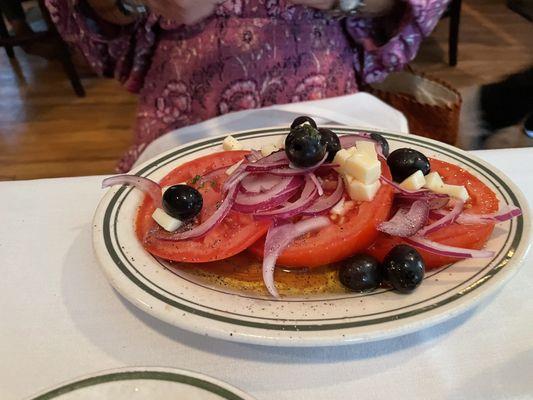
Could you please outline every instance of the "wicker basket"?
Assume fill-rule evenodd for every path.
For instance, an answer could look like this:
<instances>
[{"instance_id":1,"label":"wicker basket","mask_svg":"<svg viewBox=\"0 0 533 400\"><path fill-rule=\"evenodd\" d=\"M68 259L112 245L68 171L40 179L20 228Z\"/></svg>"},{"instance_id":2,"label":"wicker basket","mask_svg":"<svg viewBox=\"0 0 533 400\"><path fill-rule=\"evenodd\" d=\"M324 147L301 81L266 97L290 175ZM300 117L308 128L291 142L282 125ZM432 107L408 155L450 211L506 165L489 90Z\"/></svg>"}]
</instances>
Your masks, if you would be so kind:
<instances>
[{"instance_id":1,"label":"wicker basket","mask_svg":"<svg viewBox=\"0 0 533 400\"><path fill-rule=\"evenodd\" d=\"M383 82L371 86L368 91L404 114L408 121L411 133L441 141L450 144L456 144L459 126L459 119L462 100L460 93L447 83L431 76L410 70L390 74Z\"/></svg>"}]
</instances>

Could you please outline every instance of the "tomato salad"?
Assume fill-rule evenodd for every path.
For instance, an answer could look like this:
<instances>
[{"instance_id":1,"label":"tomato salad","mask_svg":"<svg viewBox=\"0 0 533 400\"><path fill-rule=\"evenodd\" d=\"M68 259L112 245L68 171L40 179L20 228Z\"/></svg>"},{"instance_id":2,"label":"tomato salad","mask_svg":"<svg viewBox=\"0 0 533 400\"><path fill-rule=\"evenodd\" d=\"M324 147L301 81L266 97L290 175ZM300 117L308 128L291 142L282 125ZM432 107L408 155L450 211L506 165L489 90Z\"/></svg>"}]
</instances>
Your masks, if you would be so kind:
<instances>
[{"instance_id":1,"label":"tomato salad","mask_svg":"<svg viewBox=\"0 0 533 400\"><path fill-rule=\"evenodd\" d=\"M137 213L136 234L146 250L157 257L176 262L203 263L222 260L246 251L262 260L262 271L265 287L273 297L279 297L274 280L275 266L287 268L315 268L332 264L338 266L340 282L352 291L370 291L384 285L409 294L421 284L425 271L462 259L491 257L493 252L483 249L496 224L522 214L517 207L500 208L497 197L483 182L458 166L428 157L416 150L402 147L389 154L389 144L382 135L364 132L339 136L329 129L321 128L310 117L299 117L293 123L281 149L271 144L258 149L244 150L239 142L229 135L223 142L223 151L195 159L176 168L158 183L142 177L122 175L106 179L103 185L130 184L147 194Z\"/></svg>"}]
</instances>

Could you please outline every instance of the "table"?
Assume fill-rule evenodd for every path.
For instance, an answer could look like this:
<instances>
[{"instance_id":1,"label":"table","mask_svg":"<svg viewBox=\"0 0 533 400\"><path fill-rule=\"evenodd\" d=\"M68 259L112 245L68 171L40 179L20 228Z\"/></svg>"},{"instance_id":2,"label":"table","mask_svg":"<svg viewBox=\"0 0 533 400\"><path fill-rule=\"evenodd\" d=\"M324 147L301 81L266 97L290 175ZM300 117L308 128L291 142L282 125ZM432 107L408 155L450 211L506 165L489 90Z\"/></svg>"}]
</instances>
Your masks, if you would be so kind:
<instances>
[{"instance_id":1,"label":"table","mask_svg":"<svg viewBox=\"0 0 533 400\"><path fill-rule=\"evenodd\" d=\"M99 370L127 366L166 366L190 369L213 376L243 389L260 400L421 398L426 399L524 399L533 397L533 271L531 254L518 273L502 290L470 312L434 327L394 339L344 347L293 349L246 345L202 337L165 324L129 305L108 283L93 257L91 241L91 217L104 191L99 189L102 176L0 183L0 255L2 276L0 280L0 400L17 400L71 378ZM533 199L533 149L478 151L479 156L495 165L513 179L529 199Z\"/></svg>"}]
</instances>

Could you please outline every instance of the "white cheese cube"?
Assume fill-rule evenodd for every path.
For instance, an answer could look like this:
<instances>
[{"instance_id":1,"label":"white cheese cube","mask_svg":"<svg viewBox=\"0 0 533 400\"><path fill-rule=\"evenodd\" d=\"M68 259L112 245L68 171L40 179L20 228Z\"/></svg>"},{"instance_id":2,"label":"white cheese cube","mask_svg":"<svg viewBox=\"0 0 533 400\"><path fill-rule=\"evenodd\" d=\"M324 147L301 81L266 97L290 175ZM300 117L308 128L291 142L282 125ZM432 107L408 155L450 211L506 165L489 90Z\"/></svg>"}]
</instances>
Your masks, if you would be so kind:
<instances>
[{"instance_id":1,"label":"white cheese cube","mask_svg":"<svg viewBox=\"0 0 533 400\"><path fill-rule=\"evenodd\" d=\"M224 140L222 145L224 150L227 151L242 150L243 148L242 144L236 139L230 135L224 139Z\"/></svg>"},{"instance_id":2,"label":"white cheese cube","mask_svg":"<svg viewBox=\"0 0 533 400\"><path fill-rule=\"evenodd\" d=\"M377 160L377 155L374 142L368 141L357 141L356 144L357 151L364 154L369 158Z\"/></svg>"},{"instance_id":3,"label":"white cheese cube","mask_svg":"<svg viewBox=\"0 0 533 400\"><path fill-rule=\"evenodd\" d=\"M169 215L163 210L161 208L157 208L152 215L152 218L164 229L169 232L173 232L183 225L183 222Z\"/></svg>"},{"instance_id":4,"label":"white cheese cube","mask_svg":"<svg viewBox=\"0 0 533 400\"><path fill-rule=\"evenodd\" d=\"M461 185L453 185L445 184L440 176L437 172L432 172L425 177L426 182L424 187L429 189L435 193L446 194L452 197L460 199L466 202L469 198L469 194L465 187Z\"/></svg>"},{"instance_id":5,"label":"white cheese cube","mask_svg":"<svg viewBox=\"0 0 533 400\"><path fill-rule=\"evenodd\" d=\"M340 173L342 173L346 160L352 155L349 151L345 149L340 149L336 154L333 160L333 164L337 164L340 166L335 169Z\"/></svg>"},{"instance_id":6,"label":"white cheese cube","mask_svg":"<svg viewBox=\"0 0 533 400\"><path fill-rule=\"evenodd\" d=\"M376 182L379 178L381 174L381 163L376 159L372 159L360 152L356 152L347 159L343 168L343 172L354 177L357 180L365 184L370 184Z\"/></svg>"},{"instance_id":7,"label":"white cheese cube","mask_svg":"<svg viewBox=\"0 0 533 400\"><path fill-rule=\"evenodd\" d=\"M243 163L244 159L240 161L228 168L225 173L229 176L230 175L232 175L239 166Z\"/></svg>"},{"instance_id":8,"label":"white cheese cube","mask_svg":"<svg viewBox=\"0 0 533 400\"><path fill-rule=\"evenodd\" d=\"M286 136L281 136L276 139L275 140L274 145L279 149L283 149L285 148L285 144Z\"/></svg>"},{"instance_id":9,"label":"white cheese cube","mask_svg":"<svg viewBox=\"0 0 533 400\"><path fill-rule=\"evenodd\" d=\"M343 197L330 211L331 214L342 215L343 215L344 209L345 200Z\"/></svg>"},{"instance_id":10,"label":"white cheese cube","mask_svg":"<svg viewBox=\"0 0 533 400\"><path fill-rule=\"evenodd\" d=\"M399 186L407 190L418 190L422 188L426 183L425 177L424 176L421 170L418 170L410 176L403 181Z\"/></svg>"},{"instance_id":11,"label":"white cheese cube","mask_svg":"<svg viewBox=\"0 0 533 400\"><path fill-rule=\"evenodd\" d=\"M347 151L352 155L358 152L358 150L356 146L353 146L347 149Z\"/></svg>"},{"instance_id":12,"label":"white cheese cube","mask_svg":"<svg viewBox=\"0 0 533 400\"><path fill-rule=\"evenodd\" d=\"M425 176L425 183L424 187L438 193L442 188L444 185L444 183L438 172L431 172Z\"/></svg>"},{"instance_id":13,"label":"white cheese cube","mask_svg":"<svg viewBox=\"0 0 533 400\"><path fill-rule=\"evenodd\" d=\"M466 202L469 198L469 195L467 190L464 186L454 185L449 185L445 184L444 187L442 194L443 193L447 194L451 197L457 198L462 200Z\"/></svg>"},{"instance_id":14,"label":"white cheese cube","mask_svg":"<svg viewBox=\"0 0 533 400\"><path fill-rule=\"evenodd\" d=\"M355 179L353 179L347 186L347 190L349 195L352 200L357 201L372 201L380 187L380 181L378 180L373 183L369 184L365 184Z\"/></svg>"},{"instance_id":15,"label":"white cheese cube","mask_svg":"<svg viewBox=\"0 0 533 400\"><path fill-rule=\"evenodd\" d=\"M302 124L296 126L298 127L307 125L312 126L312 124L308 121L307 120L302 123Z\"/></svg>"},{"instance_id":16,"label":"white cheese cube","mask_svg":"<svg viewBox=\"0 0 533 400\"><path fill-rule=\"evenodd\" d=\"M467 201L470 197L465 187L460 185L448 185L443 182L438 172L431 172L426 175L426 183L424 187L436 193L446 194L451 197L465 201Z\"/></svg>"},{"instance_id":17,"label":"white cheese cube","mask_svg":"<svg viewBox=\"0 0 533 400\"><path fill-rule=\"evenodd\" d=\"M271 143L267 143L262 146L260 152L261 150L261 154L265 157L279 150L279 149L276 145Z\"/></svg>"}]
</instances>

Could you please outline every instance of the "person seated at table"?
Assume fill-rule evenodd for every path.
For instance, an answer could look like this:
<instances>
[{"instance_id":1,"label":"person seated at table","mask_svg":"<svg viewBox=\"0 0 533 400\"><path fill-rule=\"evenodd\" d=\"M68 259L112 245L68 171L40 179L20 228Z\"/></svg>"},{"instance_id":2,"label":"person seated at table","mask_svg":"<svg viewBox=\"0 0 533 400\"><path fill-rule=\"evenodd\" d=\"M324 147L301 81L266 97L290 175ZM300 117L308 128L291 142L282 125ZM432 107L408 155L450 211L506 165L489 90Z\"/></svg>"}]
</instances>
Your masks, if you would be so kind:
<instances>
[{"instance_id":1,"label":"person seated at table","mask_svg":"<svg viewBox=\"0 0 533 400\"><path fill-rule=\"evenodd\" d=\"M356 0L229 0L221 2L216 0L147 0L148 11L140 14L132 23L132 16L124 12L122 18L116 19L115 0L48 0L47 4L53 19L65 40L80 48L94 69L101 74L117 77L128 90L140 93L134 145L121 161L118 169L127 171L147 144L168 131L234 111L355 93L365 84L382 80L390 72L400 70L415 57L422 39L432 31L447 5L448 0L367 0L363 3ZM127 10L131 4L120 2L118 10Z\"/></svg>"}]
</instances>

